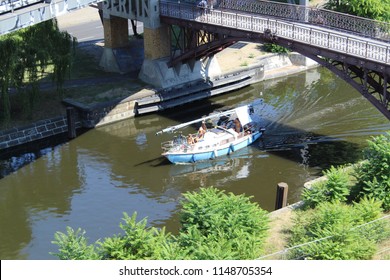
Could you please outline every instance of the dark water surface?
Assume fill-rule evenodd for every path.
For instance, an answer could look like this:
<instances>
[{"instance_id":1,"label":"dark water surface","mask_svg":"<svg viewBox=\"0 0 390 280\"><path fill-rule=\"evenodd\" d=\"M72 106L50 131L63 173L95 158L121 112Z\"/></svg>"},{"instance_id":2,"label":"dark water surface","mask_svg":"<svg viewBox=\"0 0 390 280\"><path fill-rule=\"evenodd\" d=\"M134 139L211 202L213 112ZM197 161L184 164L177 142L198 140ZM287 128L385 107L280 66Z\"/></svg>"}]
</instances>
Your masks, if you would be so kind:
<instances>
[{"instance_id":1,"label":"dark water surface","mask_svg":"<svg viewBox=\"0 0 390 280\"><path fill-rule=\"evenodd\" d=\"M212 186L238 194L244 193L251 196L263 208L270 211L274 208L277 183L283 181L289 184L289 203L298 202L303 183L320 175L322 169L359 160L363 148L370 137L390 131L390 124L374 107L349 85L326 70L321 68L283 79L263 82L238 91L204 101L180 107L162 114L154 114L124 121L89 131L68 143L41 150L37 153L27 153L19 157L14 156L1 162L3 177L0 181L0 259L56 259L48 253L58 250L51 242L56 231L65 232L67 226L85 229L90 241L122 232L119 227L124 211L130 215L136 211L139 218L147 217L150 224L156 226L166 226L168 231L177 232L179 203L183 192L196 190L200 187ZM163 128L199 117L226 106L242 105L254 101L256 113L267 129L264 139L230 156L211 161L185 165L173 165L161 157L160 143L168 139L168 135L156 136L156 132Z\"/></svg>"}]
</instances>

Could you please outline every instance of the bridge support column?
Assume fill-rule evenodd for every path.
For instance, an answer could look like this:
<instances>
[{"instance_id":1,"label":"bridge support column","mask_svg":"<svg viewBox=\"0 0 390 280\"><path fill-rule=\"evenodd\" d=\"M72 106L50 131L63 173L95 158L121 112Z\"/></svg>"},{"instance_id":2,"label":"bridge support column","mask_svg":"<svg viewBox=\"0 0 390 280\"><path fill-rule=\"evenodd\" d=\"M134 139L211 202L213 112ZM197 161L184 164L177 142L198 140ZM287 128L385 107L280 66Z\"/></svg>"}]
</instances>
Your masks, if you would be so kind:
<instances>
[{"instance_id":1,"label":"bridge support column","mask_svg":"<svg viewBox=\"0 0 390 280\"><path fill-rule=\"evenodd\" d=\"M169 32L169 27L163 23L160 27L154 29L145 27L144 30L144 53L145 59L152 60L170 56L170 48L171 46Z\"/></svg>"},{"instance_id":2,"label":"bridge support column","mask_svg":"<svg viewBox=\"0 0 390 280\"><path fill-rule=\"evenodd\" d=\"M128 72L128 67L129 61L123 60L123 56L127 56L126 53L126 48L129 44L128 37L128 19L109 15L106 18L103 14L104 40L105 44L103 54L99 64L104 70L108 72L112 72L123 73Z\"/></svg>"},{"instance_id":3,"label":"bridge support column","mask_svg":"<svg viewBox=\"0 0 390 280\"><path fill-rule=\"evenodd\" d=\"M199 80L205 80L212 76L220 75L221 71L217 60L214 56L203 61L197 61L193 60L184 64L179 64L174 67L167 67L169 60L170 62L171 48L171 38L169 32L169 26L163 24L156 28L144 28L144 52L145 58L138 77L145 82L159 88L166 88L178 86L178 85Z\"/></svg>"}]
</instances>

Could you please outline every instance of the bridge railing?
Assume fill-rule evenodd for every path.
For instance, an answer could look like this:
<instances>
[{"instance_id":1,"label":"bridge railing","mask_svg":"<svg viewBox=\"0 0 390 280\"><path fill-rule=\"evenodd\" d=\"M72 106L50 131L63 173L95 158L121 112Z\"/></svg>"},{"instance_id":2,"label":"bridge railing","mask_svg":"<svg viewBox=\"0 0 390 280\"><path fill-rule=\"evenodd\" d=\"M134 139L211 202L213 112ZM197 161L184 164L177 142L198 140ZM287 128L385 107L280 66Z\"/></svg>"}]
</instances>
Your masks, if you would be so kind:
<instances>
[{"instance_id":1,"label":"bridge railing","mask_svg":"<svg viewBox=\"0 0 390 280\"><path fill-rule=\"evenodd\" d=\"M218 0L214 6L223 9L227 9L241 11L253 14L263 15L269 17L274 17L281 18L298 22L314 24L330 28L345 30L353 33L357 33L371 38L386 41L390 41L390 23L378 21L337 12L313 7L308 7L284 3L279 3L270 1L256 0L245 0L241 1L233 0Z\"/></svg>"},{"instance_id":2,"label":"bridge railing","mask_svg":"<svg viewBox=\"0 0 390 280\"><path fill-rule=\"evenodd\" d=\"M290 22L242 13L236 13L229 11L202 9L192 5L187 5L165 2L160 2L160 15L170 17L200 22L259 33L264 33L269 32L271 35L297 42L303 43L309 45L338 52L343 55L347 54L353 56L385 64L390 65L390 45L383 42L373 41L363 37L353 36L348 36L344 33L308 25L297 24Z\"/></svg>"},{"instance_id":3,"label":"bridge railing","mask_svg":"<svg viewBox=\"0 0 390 280\"><path fill-rule=\"evenodd\" d=\"M0 36L32 25L37 23L42 22L67 13L74 10L93 4L103 1L104 0L52 0L44 4L40 4L36 7L34 6L26 11L23 8L11 14L4 14L0 16Z\"/></svg>"}]
</instances>

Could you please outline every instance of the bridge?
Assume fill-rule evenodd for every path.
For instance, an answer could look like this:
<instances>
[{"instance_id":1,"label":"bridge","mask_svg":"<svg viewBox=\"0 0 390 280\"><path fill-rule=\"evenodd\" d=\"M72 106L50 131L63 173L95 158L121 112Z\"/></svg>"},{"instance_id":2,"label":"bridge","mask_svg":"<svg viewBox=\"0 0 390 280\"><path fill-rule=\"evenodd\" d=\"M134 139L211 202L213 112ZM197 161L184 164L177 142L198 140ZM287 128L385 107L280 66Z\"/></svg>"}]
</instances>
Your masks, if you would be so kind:
<instances>
[{"instance_id":1,"label":"bridge","mask_svg":"<svg viewBox=\"0 0 390 280\"><path fill-rule=\"evenodd\" d=\"M276 43L306 56L328 68L348 82L366 98L384 115L390 120L390 24L378 22L333 12L323 10L292 5L286 5L265 1L240 1L226 0L218 3L211 9L203 11L196 7L189 5L181 5L176 3L164 2L160 3L160 18L162 22L172 26L179 26L185 28L182 30L200 30L210 38L207 43L199 44L194 48L182 44L180 55L171 55L170 66L194 56L198 57L211 54L218 51L224 46L236 41L247 41L263 43ZM191 42L200 42L203 40L197 39Z\"/></svg>"},{"instance_id":2,"label":"bridge","mask_svg":"<svg viewBox=\"0 0 390 280\"><path fill-rule=\"evenodd\" d=\"M103 61L108 71L115 71L116 67L109 69L114 62L118 50L126 44L128 19L144 21L145 60L141 75L152 75L151 79L156 79L156 73L172 71L176 76L181 74L183 67L190 71L198 71L202 67L195 67L198 60L205 57L212 57L215 53L237 41L247 41L261 43L275 43L300 53L326 67L348 82L368 100L385 116L390 120L390 24L301 5L284 4L269 1L253 0L238 1L232 0L217 0L209 1L210 5L206 9L198 8L194 1L181 2L150 0L106 0L99 6L103 11L103 23L105 31L105 52ZM156 67L166 67L156 71ZM79 2L84 0L66 0Z\"/></svg>"}]
</instances>

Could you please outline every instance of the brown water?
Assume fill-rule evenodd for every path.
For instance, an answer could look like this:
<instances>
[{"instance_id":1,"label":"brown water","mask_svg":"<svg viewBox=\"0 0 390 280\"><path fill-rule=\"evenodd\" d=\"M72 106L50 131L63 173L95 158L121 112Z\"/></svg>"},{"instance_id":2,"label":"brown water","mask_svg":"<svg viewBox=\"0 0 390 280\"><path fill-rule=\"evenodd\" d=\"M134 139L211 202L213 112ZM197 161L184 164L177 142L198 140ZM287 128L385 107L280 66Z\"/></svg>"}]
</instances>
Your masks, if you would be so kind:
<instances>
[{"instance_id":1,"label":"brown water","mask_svg":"<svg viewBox=\"0 0 390 280\"><path fill-rule=\"evenodd\" d=\"M42 150L38 153L29 153L1 162L3 174L14 171L0 179L0 259L56 259L48 253L58 250L51 242L56 231L65 232L67 226L85 229L90 241L122 232L118 226L125 211L130 215L136 211L139 218L147 217L150 224L156 226L166 226L168 231L176 232L178 227L177 213L182 192L196 190L200 187L212 186L238 194L244 193L251 196L263 208L270 211L274 209L276 184L283 181L289 183L289 203L298 202L303 182L320 175L322 169L334 165L357 161L360 157L362 148L370 137L390 130L390 124L381 114L351 87L325 69L318 69L280 80L266 81L241 90L208 100L180 107L163 114L154 114L120 122L90 131L67 143ZM264 139L230 156L211 161L185 165L173 165L160 156L160 142L167 140L168 136L156 136L155 132L163 128L199 117L225 106L234 106L254 101L255 111L267 130Z\"/></svg>"}]
</instances>

